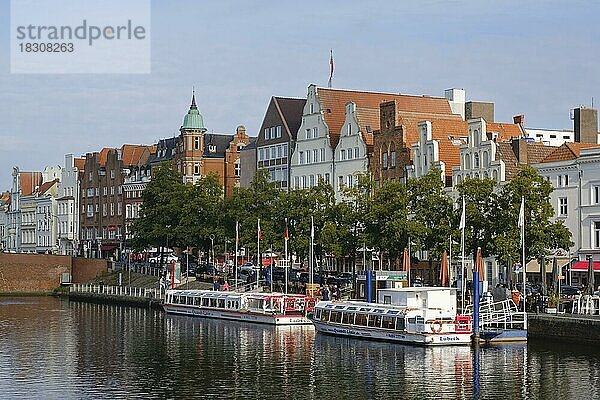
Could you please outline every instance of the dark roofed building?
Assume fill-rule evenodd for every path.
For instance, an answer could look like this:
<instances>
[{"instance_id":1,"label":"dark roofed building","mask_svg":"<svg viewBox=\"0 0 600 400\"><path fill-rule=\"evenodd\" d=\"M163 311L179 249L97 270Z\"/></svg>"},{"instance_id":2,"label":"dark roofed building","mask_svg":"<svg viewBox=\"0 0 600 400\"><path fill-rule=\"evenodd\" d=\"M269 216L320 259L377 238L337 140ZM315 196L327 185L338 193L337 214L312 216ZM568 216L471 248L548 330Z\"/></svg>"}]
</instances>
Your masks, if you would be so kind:
<instances>
[{"instance_id":1,"label":"dark roofed building","mask_svg":"<svg viewBox=\"0 0 600 400\"><path fill-rule=\"evenodd\" d=\"M255 158L257 162L255 169L260 170L264 169L269 171L270 180L276 183L277 187L287 190L289 186L290 174L290 165L291 155L302 120L303 109L307 99L272 97L267 108L256 142L256 154Z\"/></svg>"}]
</instances>

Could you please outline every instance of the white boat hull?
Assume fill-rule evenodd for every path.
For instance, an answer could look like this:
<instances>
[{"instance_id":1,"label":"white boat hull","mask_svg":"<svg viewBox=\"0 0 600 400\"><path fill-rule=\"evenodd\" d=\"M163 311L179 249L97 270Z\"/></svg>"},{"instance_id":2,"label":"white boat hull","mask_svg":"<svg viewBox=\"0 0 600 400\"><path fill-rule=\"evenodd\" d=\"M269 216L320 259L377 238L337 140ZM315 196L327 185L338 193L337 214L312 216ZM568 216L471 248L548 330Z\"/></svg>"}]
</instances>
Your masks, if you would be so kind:
<instances>
[{"instance_id":1,"label":"white boat hull","mask_svg":"<svg viewBox=\"0 0 600 400\"><path fill-rule=\"evenodd\" d=\"M301 315L271 315L245 311L226 310L193 306L167 304L163 304L163 308L167 313L199 317L221 319L240 321L276 325L305 325L312 324L311 320Z\"/></svg>"},{"instance_id":2,"label":"white boat hull","mask_svg":"<svg viewBox=\"0 0 600 400\"><path fill-rule=\"evenodd\" d=\"M469 345L471 342L471 333L439 333L435 334L419 333L401 332L376 328L360 327L352 325L351 326L313 320L316 330L319 332L332 335L354 337L364 339L378 340L402 343L422 345L426 346L435 345Z\"/></svg>"}]
</instances>

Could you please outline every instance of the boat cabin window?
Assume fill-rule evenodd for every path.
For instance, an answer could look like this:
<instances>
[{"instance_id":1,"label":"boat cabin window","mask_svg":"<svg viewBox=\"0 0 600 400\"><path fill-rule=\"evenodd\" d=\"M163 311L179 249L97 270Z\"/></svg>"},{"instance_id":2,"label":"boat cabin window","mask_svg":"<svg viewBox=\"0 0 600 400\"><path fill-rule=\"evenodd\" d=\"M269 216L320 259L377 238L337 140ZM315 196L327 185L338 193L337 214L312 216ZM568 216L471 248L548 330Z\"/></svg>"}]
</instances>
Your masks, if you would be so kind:
<instances>
[{"instance_id":1,"label":"boat cabin window","mask_svg":"<svg viewBox=\"0 0 600 400\"><path fill-rule=\"evenodd\" d=\"M388 310L387 314L395 315L399 313L399 311L397 310Z\"/></svg>"},{"instance_id":2,"label":"boat cabin window","mask_svg":"<svg viewBox=\"0 0 600 400\"><path fill-rule=\"evenodd\" d=\"M416 323L416 319L415 317L412 317L408 318L408 323L410 324L414 324Z\"/></svg>"},{"instance_id":3,"label":"boat cabin window","mask_svg":"<svg viewBox=\"0 0 600 400\"><path fill-rule=\"evenodd\" d=\"M346 307L343 305L339 305L334 308L336 309L343 309Z\"/></svg>"},{"instance_id":4,"label":"boat cabin window","mask_svg":"<svg viewBox=\"0 0 600 400\"><path fill-rule=\"evenodd\" d=\"M389 295L384 295L383 298L383 304L391 304L391 296Z\"/></svg>"},{"instance_id":5,"label":"boat cabin window","mask_svg":"<svg viewBox=\"0 0 600 400\"><path fill-rule=\"evenodd\" d=\"M196 297L195 299L194 297L194 304L195 306L199 306L201 302L201 298Z\"/></svg>"},{"instance_id":6,"label":"boat cabin window","mask_svg":"<svg viewBox=\"0 0 600 400\"><path fill-rule=\"evenodd\" d=\"M390 317L384 316L382 320L382 328L389 329L394 329L394 325L395 319L394 317Z\"/></svg>"},{"instance_id":7,"label":"boat cabin window","mask_svg":"<svg viewBox=\"0 0 600 400\"><path fill-rule=\"evenodd\" d=\"M358 309L358 307L348 307L349 312L350 311L353 311Z\"/></svg>"},{"instance_id":8,"label":"boat cabin window","mask_svg":"<svg viewBox=\"0 0 600 400\"><path fill-rule=\"evenodd\" d=\"M424 324L424 318L421 316L417 316L416 319L416 323L419 324Z\"/></svg>"},{"instance_id":9,"label":"boat cabin window","mask_svg":"<svg viewBox=\"0 0 600 400\"><path fill-rule=\"evenodd\" d=\"M225 299L218 299L217 306L220 308L225 308Z\"/></svg>"},{"instance_id":10,"label":"boat cabin window","mask_svg":"<svg viewBox=\"0 0 600 400\"><path fill-rule=\"evenodd\" d=\"M320 320L322 319L322 311L321 309L317 309L316 312L316 318Z\"/></svg>"},{"instance_id":11,"label":"boat cabin window","mask_svg":"<svg viewBox=\"0 0 600 400\"><path fill-rule=\"evenodd\" d=\"M329 320L330 312L329 310L323 310L322 314L322 318L320 318L324 321L328 321Z\"/></svg>"},{"instance_id":12,"label":"boat cabin window","mask_svg":"<svg viewBox=\"0 0 600 400\"><path fill-rule=\"evenodd\" d=\"M332 311L330 317L330 322L341 323L341 317L342 313L338 311Z\"/></svg>"},{"instance_id":13,"label":"boat cabin window","mask_svg":"<svg viewBox=\"0 0 600 400\"><path fill-rule=\"evenodd\" d=\"M396 330L403 331L406 329L405 324L405 320L404 316L401 316L396 318Z\"/></svg>"},{"instance_id":14,"label":"boat cabin window","mask_svg":"<svg viewBox=\"0 0 600 400\"><path fill-rule=\"evenodd\" d=\"M369 319L368 324L369 327L380 327L381 325L381 321L382 317L379 315L369 315Z\"/></svg>"},{"instance_id":15,"label":"boat cabin window","mask_svg":"<svg viewBox=\"0 0 600 400\"><path fill-rule=\"evenodd\" d=\"M365 314L356 314L355 321L355 325L366 326L367 326L367 315Z\"/></svg>"},{"instance_id":16,"label":"boat cabin window","mask_svg":"<svg viewBox=\"0 0 600 400\"><path fill-rule=\"evenodd\" d=\"M354 313L344 312L342 318L342 323L347 324L354 324Z\"/></svg>"},{"instance_id":17,"label":"boat cabin window","mask_svg":"<svg viewBox=\"0 0 600 400\"><path fill-rule=\"evenodd\" d=\"M186 303L189 305L193 305L194 301L194 298L193 297L189 297L186 299Z\"/></svg>"},{"instance_id":18,"label":"boat cabin window","mask_svg":"<svg viewBox=\"0 0 600 400\"><path fill-rule=\"evenodd\" d=\"M209 303L210 305L210 307L216 307L217 305L217 300L213 298L211 298Z\"/></svg>"},{"instance_id":19,"label":"boat cabin window","mask_svg":"<svg viewBox=\"0 0 600 400\"><path fill-rule=\"evenodd\" d=\"M207 307L209 306L209 299L207 298L202 298L202 306Z\"/></svg>"}]
</instances>

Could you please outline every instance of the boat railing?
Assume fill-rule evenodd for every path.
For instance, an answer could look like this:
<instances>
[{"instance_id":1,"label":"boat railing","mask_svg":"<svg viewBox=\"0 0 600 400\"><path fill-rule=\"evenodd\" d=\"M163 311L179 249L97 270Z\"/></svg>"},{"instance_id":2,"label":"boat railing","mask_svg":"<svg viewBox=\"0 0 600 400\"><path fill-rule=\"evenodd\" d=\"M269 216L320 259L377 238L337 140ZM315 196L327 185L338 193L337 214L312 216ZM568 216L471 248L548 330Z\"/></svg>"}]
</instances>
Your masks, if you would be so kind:
<instances>
[{"instance_id":1,"label":"boat railing","mask_svg":"<svg viewBox=\"0 0 600 400\"><path fill-rule=\"evenodd\" d=\"M157 299L159 300L163 298L165 291L160 289L125 286L116 286L93 284L74 284L70 286L70 292L79 293L89 293L116 296L142 298Z\"/></svg>"},{"instance_id":2,"label":"boat railing","mask_svg":"<svg viewBox=\"0 0 600 400\"><path fill-rule=\"evenodd\" d=\"M230 290L238 292L246 292L259 291L261 287L266 283L265 279L249 283L243 282L239 282L235 284L230 285Z\"/></svg>"},{"instance_id":3,"label":"boat railing","mask_svg":"<svg viewBox=\"0 0 600 400\"><path fill-rule=\"evenodd\" d=\"M512 299L508 299L497 302L484 299L480 302L479 323L480 328L485 329L527 329L527 317L525 312L520 312ZM473 309L472 304L466 307L465 314L473 316Z\"/></svg>"},{"instance_id":4,"label":"boat railing","mask_svg":"<svg viewBox=\"0 0 600 400\"><path fill-rule=\"evenodd\" d=\"M572 314L598 315L600 312L600 296L584 295L577 295L573 303Z\"/></svg>"}]
</instances>

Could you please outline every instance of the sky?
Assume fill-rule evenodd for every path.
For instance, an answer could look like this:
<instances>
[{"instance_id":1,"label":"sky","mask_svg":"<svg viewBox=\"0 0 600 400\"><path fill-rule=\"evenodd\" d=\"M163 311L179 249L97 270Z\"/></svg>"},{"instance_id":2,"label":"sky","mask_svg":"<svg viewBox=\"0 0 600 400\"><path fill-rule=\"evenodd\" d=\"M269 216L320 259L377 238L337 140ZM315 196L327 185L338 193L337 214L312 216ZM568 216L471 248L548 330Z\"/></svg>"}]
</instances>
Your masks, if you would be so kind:
<instances>
[{"instance_id":1,"label":"sky","mask_svg":"<svg viewBox=\"0 0 600 400\"><path fill-rule=\"evenodd\" d=\"M41 170L47 165L63 165L65 153L80 155L107 147L120 147L123 143L150 144L177 133L190 103L192 87L195 87L197 103L209 132L233 133L237 125L245 125L250 136L256 136L271 96L305 97L309 83L326 87L329 76L329 51L333 49L335 68L333 88L439 96L449 87L465 88L468 100L495 102L496 121L512 121L512 116L524 113L526 127L561 129L573 129L568 110L581 105L591 106L592 97L600 104L600 30L598 23L600 1L426 1L353 1L349 0L249 1L151 1L151 72L147 74L10 74L10 1L0 0L0 191L10 189L13 165L25 170Z\"/></svg>"}]
</instances>

